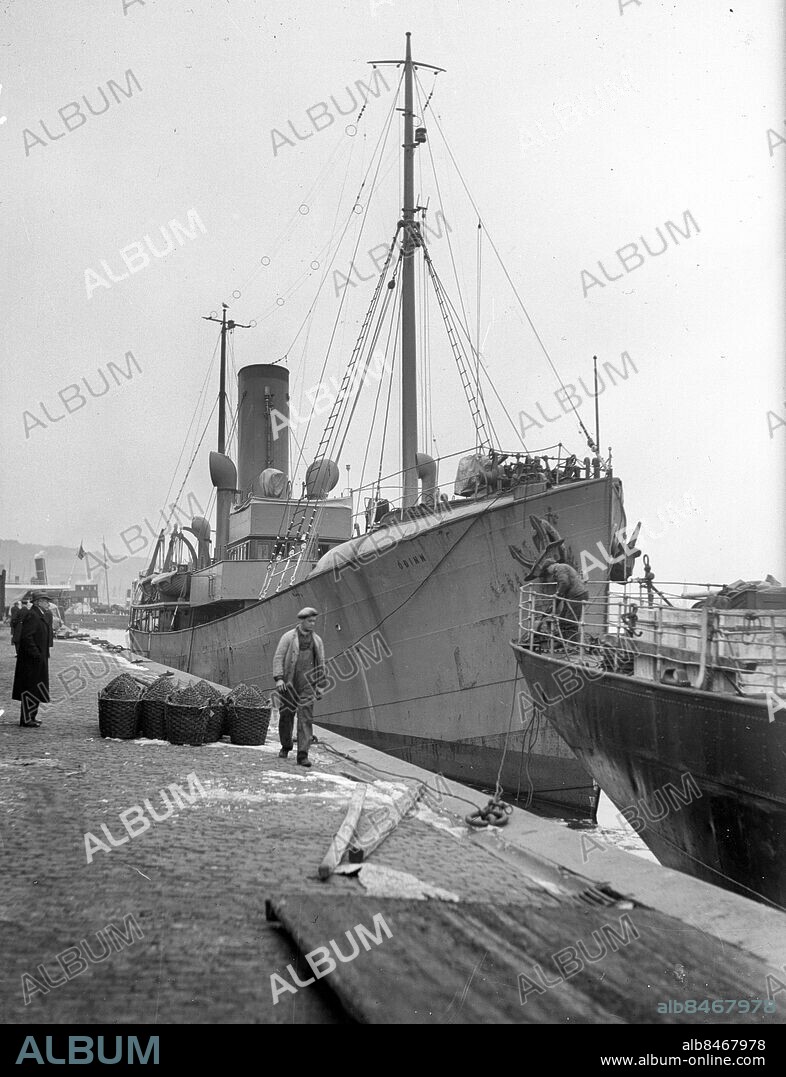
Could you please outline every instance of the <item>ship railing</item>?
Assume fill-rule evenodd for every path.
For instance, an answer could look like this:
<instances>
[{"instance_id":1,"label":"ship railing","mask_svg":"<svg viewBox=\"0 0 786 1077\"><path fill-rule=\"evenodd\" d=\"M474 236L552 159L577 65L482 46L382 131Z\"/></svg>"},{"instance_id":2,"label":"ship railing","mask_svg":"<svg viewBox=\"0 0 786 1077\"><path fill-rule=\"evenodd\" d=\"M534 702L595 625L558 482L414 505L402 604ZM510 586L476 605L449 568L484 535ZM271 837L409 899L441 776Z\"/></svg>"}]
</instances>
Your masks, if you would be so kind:
<instances>
[{"instance_id":1,"label":"ship railing","mask_svg":"<svg viewBox=\"0 0 786 1077\"><path fill-rule=\"evenodd\" d=\"M520 448L508 451L500 449L493 449L494 458L500 462L490 480L479 482L473 493L460 498L462 503L488 498L492 494L508 492L523 484L541 482L551 486L597 477L610 471L610 461L586 457L579 459L575 454L571 454L561 442L528 452ZM402 471L398 471L349 490L350 494L358 499L358 509L351 518L361 531L367 531L374 525L376 505L384 501L388 503L390 511L397 509L396 500L401 498L403 492ZM437 466L476 454L478 450L474 446L434 459ZM446 484L452 492L455 479L453 475ZM445 499L446 495L437 491L436 498Z\"/></svg>"},{"instance_id":2,"label":"ship railing","mask_svg":"<svg viewBox=\"0 0 786 1077\"><path fill-rule=\"evenodd\" d=\"M612 593L568 606L556 594L556 585L537 581L521 586L519 613L519 644L531 650L570 659L607 671L633 674L662 683L747 696L786 696L786 612L775 611L677 607L664 601L643 605L637 593Z\"/></svg>"}]
</instances>

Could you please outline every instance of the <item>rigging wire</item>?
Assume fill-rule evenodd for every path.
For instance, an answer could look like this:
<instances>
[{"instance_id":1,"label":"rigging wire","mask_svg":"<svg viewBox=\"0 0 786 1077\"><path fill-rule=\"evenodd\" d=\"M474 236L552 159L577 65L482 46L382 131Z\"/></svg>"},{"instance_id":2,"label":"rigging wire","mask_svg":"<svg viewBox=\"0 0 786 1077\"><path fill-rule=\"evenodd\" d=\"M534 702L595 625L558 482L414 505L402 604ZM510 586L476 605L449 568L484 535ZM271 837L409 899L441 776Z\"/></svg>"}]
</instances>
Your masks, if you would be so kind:
<instances>
[{"instance_id":1,"label":"rigging wire","mask_svg":"<svg viewBox=\"0 0 786 1077\"><path fill-rule=\"evenodd\" d=\"M341 297L320 373L319 382L322 383L329 358L340 322L347 293L346 288ZM360 197L366 184L373 165L376 154L376 148L372 155L367 172L358 191L352 210L348 216L341 238L346 234L356 206L360 204ZM376 146L384 146L396 109L397 94L391 105L383 132ZM351 261L354 262L368 215L370 204L370 197L363 209L362 221L355 244ZM382 159L381 152L371 184L370 195L375 190ZM313 411L309 418L306 431L303 440L305 444L309 434L313 417Z\"/></svg>"},{"instance_id":2,"label":"rigging wire","mask_svg":"<svg viewBox=\"0 0 786 1077\"><path fill-rule=\"evenodd\" d=\"M369 426L369 436L366 441L366 445L360 475L360 489L362 489L367 461L371 446L371 433L374 429L384 378L384 374L380 376L375 399L374 407ZM390 341L395 328L397 339L398 310L394 309L390 324L384 352L386 365L390 351ZM394 308L399 304L401 299L400 279L397 275L396 296L394 300ZM383 437L380 452L380 467L384 448L384 435ZM360 511L360 498L358 504L358 514Z\"/></svg>"},{"instance_id":3,"label":"rigging wire","mask_svg":"<svg viewBox=\"0 0 786 1077\"><path fill-rule=\"evenodd\" d=\"M398 339L401 322L400 308L403 301L403 291L399 297L399 311L397 312L395 334L392 353L393 357L388 382L388 389L379 460L379 466L376 487L376 493L371 495L379 499L381 489L384 454L384 447L386 443L391 401L392 399L393 380L396 356L398 352Z\"/></svg>"},{"instance_id":4,"label":"rigging wire","mask_svg":"<svg viewBox=\"0 0 786 1077\"><path fill-rule=\"evenodd\" d=\"M212 371L216 358L220 341L220 333L216 340L212 357L207 369L199 395L192 414L192 419L186 432L179 456L174 468L165 499L163 504L166 505L174 485L177 473L190 436L192 427L195 422L200 403L203 399L210 375ZM188 471L185 476L188 477Z\"/></svg>"},{"instance_id":5,"label":"rigging wire","mask_svg":"<svg viewBox=\"0 0 786 1077\"><path fill-rule=\"evenodd\" d=\"M354 387L354 398L347 418L346 412L349 405L349 393L345 399L346 406L344 410L344 431L339 444L337 439L333 456L340 457L358 404L371 360L384 323L387 312L391 305L393 298L393 291L386 287L381 310L376 322L376 326L370 342L366 344L367 350L366 360L361 373ZM336 438L339 431L342 419L338 418L336 424ZM403 257L403 253L399 253L399 266ZM394 273L398 279L398 264Z\"/></svg>"},{"instance_id":6,"label":"rigging wire","mask_svg":"<svg viewBox=\"0 0 786 1077\"><path fill-rule=\"evenodd\" d=\"M477 254L476 315L476 359L475 370L476 392L481 397L480 372L479 368L480 346L481 318L481 283L482 261L482 226L480 220L478 220L477 231Z\"/></svg>"},{"instance_id":7,"label":"rigging wire","mask_svg":"<svg viewBox=\"0 0 786 1077\"><path fill-rule=\"evenodd\" d=\"M464 323L468 325L469 321L464 304L463 296L459 280L452 243L450 237L450 230L446 228L446 235L451 263L453 270L456 286L457 293L462 312ZM430 140L426 142L428 148L429 156L440 206L443 210L443 218L444 216L444 204L438 175L434 159ZM415 75L415 81L418 86L420 81L416 70Z\"/></svg>"},{"instance_id":8,"label":"rigging wire","mask_svg":"<svg viewBox=\"0 0 786 1077\"><path fill-rule=\"evenodd\" d=\"M599 449L595 444L567 390L554 362L551 357L503 261L496 245L484 224L484 231L511 288L541 349L561 387L570 403L580 427L586 438L589 446L594 452L599 453ZM467 186L466 182L440 125L436 114L432 110L437 128L472 206L482 222L482 216Z\"/></svg>"},{"instance_id":9,"label":"rigging wire","mask_svg":"<svg viewBox=\"0 0 786 1077\"><path fill-rule=\"evenodd\" d=\"M340 239L335 250L327 265L320 281L313 299L299 328L282 358L273 362L277 363L283 361L294 346L308 320L313 317L314 312L328 274L337 256L340 244ZM338 221L351 163L351 154L350 154L336 207L332 230L326 244L319 250L317 261L322 262L323 250L326 257L328 254L338 227Z\"/></svg>"},{"instance_id":10,"label":"rigging wire","mask_svg":"<svg viewBox=\"0 0 786 1077\"><path fill-rule=\"evenodd\" d=\"M526 452L529 450L520 431L515 425L487 369L484 361L480 355L476 353L479 367L486 377L505 415L509 421ZM471 350L474 354L474 348L467 329L461 322L450 298L440 280L443 296L454 317L454 324L458 326L464 334ZM440 278L434 269L435 277ZM489 424L494 428L489 418Z\"/></svg>"},{"instance_id":11,"label":"rigging wire","mask_svg":"<svg viewBox=\"0 0 786 1077\"><path fill-rule=\"evenodd\" d=\"M174 504L179 505L183 490L200 448L208 429L214 413L218 406L218 399L216 399L211 410L200 438L186 472L181 486Z\"/></svg>"}]
</instances>

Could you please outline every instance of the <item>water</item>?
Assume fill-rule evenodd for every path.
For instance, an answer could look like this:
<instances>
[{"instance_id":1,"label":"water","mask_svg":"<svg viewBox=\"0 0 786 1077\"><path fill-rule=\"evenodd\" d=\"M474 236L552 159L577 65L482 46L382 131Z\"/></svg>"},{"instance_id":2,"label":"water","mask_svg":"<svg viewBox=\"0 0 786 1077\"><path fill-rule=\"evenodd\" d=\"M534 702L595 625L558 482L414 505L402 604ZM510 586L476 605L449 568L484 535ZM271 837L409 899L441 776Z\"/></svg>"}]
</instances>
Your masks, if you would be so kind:
<instances>
[{"instance_id":1,"label":"water","mask_svg":"<svg viewBox=\"0 0 786 1077\"><path fill-rule=\"evenodd\" d=\"M85 628L78 630L89 635L96 640L100 639L119 646L130 647L130 640L127 630L120 628Z\"/></svg>"},{"instance_id":2,"label":"water","mask_svg":"<svg viewBox=\"0 0 786 1077\"><path fill-rule=\"evenodd\" d=\"M555 822L574 830L580 830L599 842L612 846L622 851L629 852L656 863L656 858L604 793L601 793L596 824L573 818L557 809L534 805L526 806L525 802L510 798L510 802L515 806L524 808L539 816L551 818ZM128 633L125 629L117 628L85 629L93 639L102 639L114 644L128 647L130 643Z\"/></svg>"}]
</instances>

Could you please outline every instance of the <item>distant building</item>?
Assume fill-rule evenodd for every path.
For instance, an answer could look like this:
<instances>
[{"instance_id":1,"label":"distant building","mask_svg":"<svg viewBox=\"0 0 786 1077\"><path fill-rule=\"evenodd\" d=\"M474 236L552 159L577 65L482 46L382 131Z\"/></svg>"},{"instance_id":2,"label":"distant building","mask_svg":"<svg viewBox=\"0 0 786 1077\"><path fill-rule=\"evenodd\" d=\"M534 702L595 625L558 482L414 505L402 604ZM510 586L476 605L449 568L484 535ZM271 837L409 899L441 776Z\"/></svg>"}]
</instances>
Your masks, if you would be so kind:
<instances>
[{"instance_id":1,"label":"distant building","mask_svg":"<svg viewBox=\"0 0 786 1077\"><path fill-rule=\"evenodd\" d=\"M92 609L93 605L98 603L98 583L76 583L74 590L74 602L83 604L88 610Z\"/></svg>"}]
</instances>

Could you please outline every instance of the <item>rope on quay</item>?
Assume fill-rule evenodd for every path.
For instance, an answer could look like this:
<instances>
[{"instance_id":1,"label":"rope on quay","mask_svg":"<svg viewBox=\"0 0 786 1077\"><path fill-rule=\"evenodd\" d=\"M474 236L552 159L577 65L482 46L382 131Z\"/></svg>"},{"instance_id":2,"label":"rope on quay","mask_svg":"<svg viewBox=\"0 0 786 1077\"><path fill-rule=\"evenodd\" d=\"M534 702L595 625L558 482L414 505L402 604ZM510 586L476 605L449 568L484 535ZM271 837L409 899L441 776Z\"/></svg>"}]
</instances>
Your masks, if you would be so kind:
<instances>
[{"instance_id":1,"label":"rope on quay","mask_svg":"<svg viewBox=\"0 0 786 1077\"><path fill-rule=\"evenodd\" d=\"M516 688L519 670L517 662L512 695L508 727L497 777L495 792L485 808L478 809L464 817L466 822L470 827L479 828L491 826L500 827L506 825L513 809L510 804L502 800L501 776L508 747L516 698Z\"/></svg>"}]
</instances>

